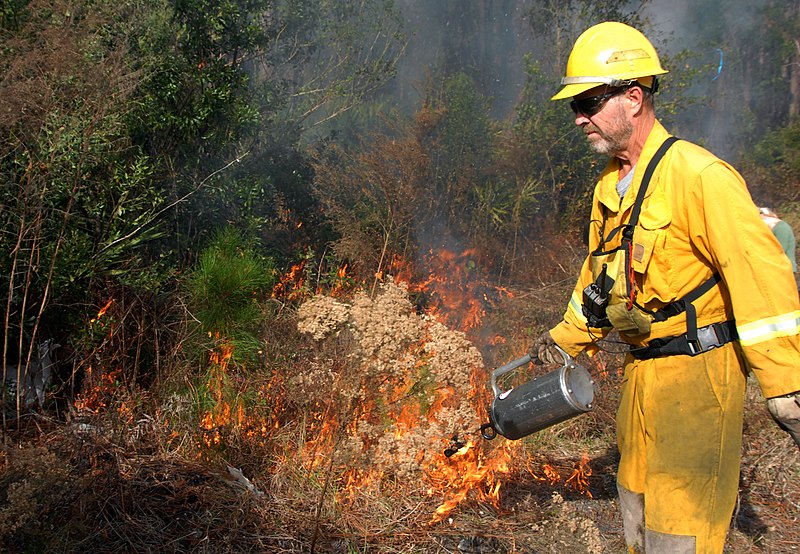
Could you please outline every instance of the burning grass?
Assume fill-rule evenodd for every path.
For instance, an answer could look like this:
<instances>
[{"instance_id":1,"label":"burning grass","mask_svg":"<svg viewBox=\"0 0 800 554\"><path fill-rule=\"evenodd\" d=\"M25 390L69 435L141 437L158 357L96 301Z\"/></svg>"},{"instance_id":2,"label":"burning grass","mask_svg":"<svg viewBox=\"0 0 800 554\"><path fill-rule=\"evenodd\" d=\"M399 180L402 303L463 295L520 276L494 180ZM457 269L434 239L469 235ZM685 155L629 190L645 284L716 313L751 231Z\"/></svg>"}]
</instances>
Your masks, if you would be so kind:
<instances>
[{"instance_id":1,"label":"burning grass","mask_svg":"<svg viewBox=\"0 0 800 554\"><path fill-rule=\"evenodd\" d=\"M440 504L419 481L392 479L372 480L373 486L348 487L348 480L360 477L322 456L316 468L301 467L282 457L310 446L300 435L286 431L273 437L274 456L265 459L264 465L238 479L222 460L203 462L161 448L168 442L159 425L153 425L134 442L126 439L131 427L109 425L109 419L94 415L66 426L40 420L41 434L30 419L17 432L31 435L31 442L5 451L0 491L4 500L0 513L2 547L4 552L281 552L286 553L337 552L520 552L623 552L622 533L613 490L615 452L600 444L587 452L592 474L586 475L592 498L569 490L564 480L581 461L566 440L525 442L518 456L526 463L507 475L498 506L471 497L438 523L430 524L431 516ZM798 455L787 439L773 430L756 391L751 391L748 407L741 499L728 542L727 553L791 552L797 541ZM582 428L592 423L587 419L571 425ZM582 434L586 429L572 429L565 434Z\"/></svg>"},{"instance_id":2,"label":"burning grass","mask_svg":"<svg viewBox=\"0 0 800 554\"><path fill-rule=\"evenodd\" d=\"M416 309L405 286L387 279L373 296L363 292L348 296L311 296L296 313L285 309L264 332L264 367L250 368L234 363L229 343L218 340L205 373L195 375L191 387L177 378L138 396L97 375L96 409L75 411L67 423L32 414L14 421L0 463L0 549L9 552L365 552L600 553L625 551L615 494L614 414L620 378L618 355L607 353L582 361L594 374L597 388L595 410L519 441L483 441L477 431L490 398L487 368L503 363L526 347L539 312L537 290L497 296L504 305L464 332ZM741 497L728 542L728 552L788 552L798 540L796 521L800 496L798 452L770 420L754 383L748 391ZM506 337L479 352L476 337Z\"/></svg>"}]
</instances>

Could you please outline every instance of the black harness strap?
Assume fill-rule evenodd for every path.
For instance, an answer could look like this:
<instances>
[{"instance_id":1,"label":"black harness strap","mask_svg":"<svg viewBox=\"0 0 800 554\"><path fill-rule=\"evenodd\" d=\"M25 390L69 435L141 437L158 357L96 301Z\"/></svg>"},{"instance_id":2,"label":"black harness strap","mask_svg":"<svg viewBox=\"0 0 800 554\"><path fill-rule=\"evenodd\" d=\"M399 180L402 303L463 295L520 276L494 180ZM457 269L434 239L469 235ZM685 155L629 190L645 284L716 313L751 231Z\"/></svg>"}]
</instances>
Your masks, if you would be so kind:
<instances>
[{"instance_id":1,"label":"black harness strap","mask_svg":"<svg viewBox=\"0 0 800 554\"><path fill-rule=\"evenodd\" d=\"M648 359L676 355L686 355L695 356L738 339L735 322L730 321L710 325L697 330L697 336L694 341L690 341L687 335L654 339L645 347L631 347L630 352L636 359Z\"/></svg>"},{"instance_id":2,"label":"black harness strap","mask_svg":"<svg viewBox=\"0 0 800 554\"><path fill-rule=\"evenodd\" d=\"M683 312L688 310L688 305L699 298L714 287L718 283L721 281L721 275L716 271L711 277L681 299L673 302L658 310L650 312L656 322L662 322Z\"/></svg>"},{"instance_id":3,"label":"black harness strap","mask_svg":"<svg viewBox=\"0 0 800 554\"><path fill-rule=\"evenodd\" d=\"M600 233L600 243L594 253L597 254L607 254L620 249L624 246L622 245L607 251L600 250L606 243L611 241L616 234L622 229L623 241L631 242L635 228L638 221L644 199L651 179L654 172L660 161L672 144L678 140L676 137L668 137L662 144L649 162L647 166L628 222L617 227L612 230L607 237L603 237L605 222L605 218Z\"/></svg>"},{"instance_id":4,"label":"black harness strap","mask_svg":"<svg viewBox=\"0 0 800 554\"><path fill-rule=\"evenodd\" d=\"M633 300L633 304L639 309L651 315L656 322L663 322L686 311L687 334L667 339L654 339L649 346L634 349L636 357L653 357L680 354L694 354L704 351L708 346L712 347L719 346L713 341L708 341L707 336L710 332L723 344L736 338L735 325L729 322L711 325L700 330L703 336L699 337L697 325L697 315L693 302L717 285L721 280L721 275L716 271L712 276L682 298L668 304L659 310L651 311L641 306ZM659 148L647 166L628 222L613 229L607 237L603 237L605 225L605 218L600 231L600 243L593 254L608 254L620 249L631 247L635 230L649 183L660 161L669 149L678 139L674 137L668 137ZM622 237L620 246L606 251L603 250L604 245L612 240L621 229ZM629 287L635 286L632 282Z\"/></svg>"},{"instance_id":5,"label":"black harness strap","mask_svg":"<svg viewBox=\"0 0 800 554\"><path fill-rule=\"evenodd\" d=\"M636 224L637 224L646 192L653 174L661 159L674 142L680 140L675 137L668 137L656 152L646 168L636 199L634 203L630 218L628 223L623 231L623 237L630 241L632 239Z\"/></svg>"}]
</instances>

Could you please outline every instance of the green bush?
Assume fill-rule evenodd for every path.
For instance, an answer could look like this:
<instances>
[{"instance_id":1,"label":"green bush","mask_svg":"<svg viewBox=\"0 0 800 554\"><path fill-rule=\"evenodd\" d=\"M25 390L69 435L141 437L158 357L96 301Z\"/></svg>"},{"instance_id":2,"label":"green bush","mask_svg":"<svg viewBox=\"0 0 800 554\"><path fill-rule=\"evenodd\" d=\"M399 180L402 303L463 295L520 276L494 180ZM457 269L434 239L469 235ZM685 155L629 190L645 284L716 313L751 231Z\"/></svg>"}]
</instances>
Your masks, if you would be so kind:
<instances>
[{"instance_id":1,"label":"green bush","mask_svg":"<svg viewBox=\"0 0 800 554\"><path fill-rule=\"evenodd\" d=\"M190 273L186 283L187 303L192 317L196 344L204 354L223 342L233 349L231 360L239 364L252 360L260 348L257 333L264 316L264 305L262 300L268 297L276 279L276 271L273 260L257 254L253 244L247 242L238 230L232 227L226 227L218 233L212 242L201 254L197 265Z\"/></svg>"}]
</instances>

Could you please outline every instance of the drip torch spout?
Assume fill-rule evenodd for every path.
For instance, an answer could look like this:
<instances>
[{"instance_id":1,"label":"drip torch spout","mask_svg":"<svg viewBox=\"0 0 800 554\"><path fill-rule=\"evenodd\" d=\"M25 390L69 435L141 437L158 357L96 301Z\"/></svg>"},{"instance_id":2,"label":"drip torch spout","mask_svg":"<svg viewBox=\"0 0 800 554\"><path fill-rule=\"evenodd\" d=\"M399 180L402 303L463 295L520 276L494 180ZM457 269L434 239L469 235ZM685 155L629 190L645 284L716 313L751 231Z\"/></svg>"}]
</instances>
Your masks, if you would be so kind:
<instances>
[{"instance_id":1,"label":"drip torch spout","mask_svg":"<svg viewBox=\"0 0 800 554\"><path fill-rule=\"evenodd\" d=\"M458 435L454 435L451 439L451 445L444 450L444 455L449 458L458 452L462 448L467 445L463 441L459 440Z\"/></svg>"}]
</instances>

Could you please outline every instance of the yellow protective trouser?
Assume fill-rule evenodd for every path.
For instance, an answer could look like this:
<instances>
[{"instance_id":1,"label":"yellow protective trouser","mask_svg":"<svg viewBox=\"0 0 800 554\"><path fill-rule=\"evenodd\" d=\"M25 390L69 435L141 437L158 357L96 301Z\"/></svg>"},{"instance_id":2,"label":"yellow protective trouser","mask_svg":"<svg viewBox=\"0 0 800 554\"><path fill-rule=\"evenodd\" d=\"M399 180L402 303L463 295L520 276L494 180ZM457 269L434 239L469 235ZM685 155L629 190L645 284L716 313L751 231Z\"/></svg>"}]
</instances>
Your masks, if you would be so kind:
<instances>
[{"instance_id":1,"label":"yellow protective trouser","mask_svg":"<svg viewBox=\"0 0 800 554\"><path fill-rule=\"evenodd\" d=\"M633 493L644 494L644 530L658 534L693 537L697 553L722 553L737 495L741 452L743 406L746 377L736 343L729 343L696 356L672 356L647 360L626 359L620 404L617 416L617 437L621 457L618 474L618 484Z\"/></svg>"}]
</instances>

